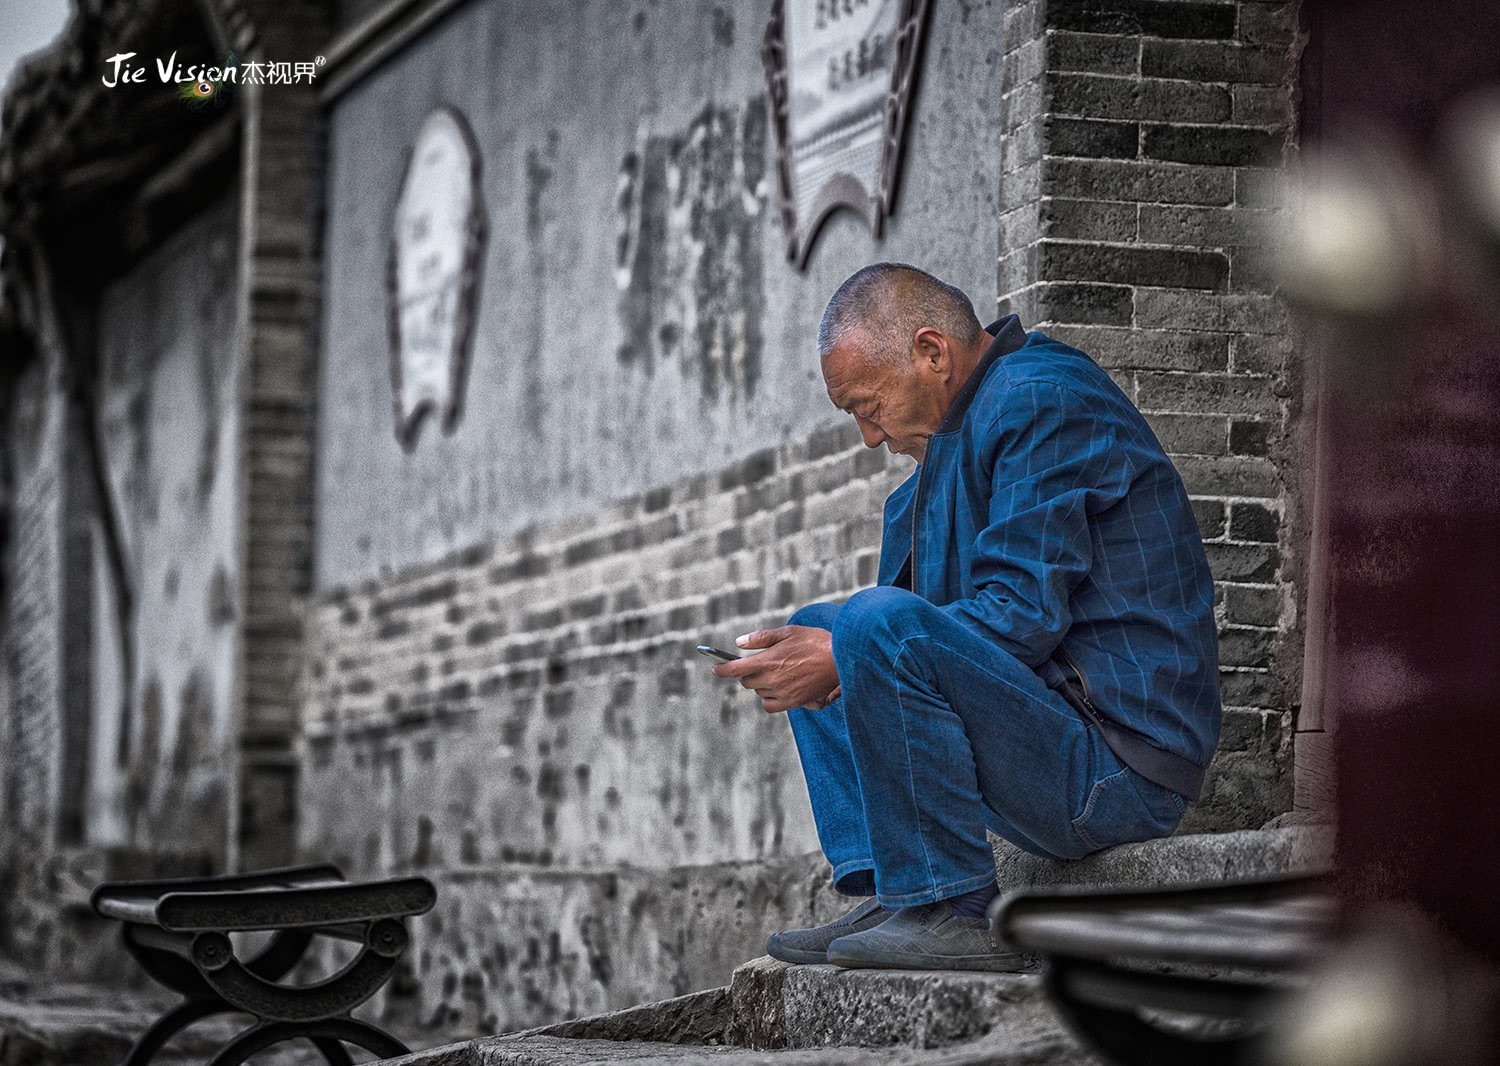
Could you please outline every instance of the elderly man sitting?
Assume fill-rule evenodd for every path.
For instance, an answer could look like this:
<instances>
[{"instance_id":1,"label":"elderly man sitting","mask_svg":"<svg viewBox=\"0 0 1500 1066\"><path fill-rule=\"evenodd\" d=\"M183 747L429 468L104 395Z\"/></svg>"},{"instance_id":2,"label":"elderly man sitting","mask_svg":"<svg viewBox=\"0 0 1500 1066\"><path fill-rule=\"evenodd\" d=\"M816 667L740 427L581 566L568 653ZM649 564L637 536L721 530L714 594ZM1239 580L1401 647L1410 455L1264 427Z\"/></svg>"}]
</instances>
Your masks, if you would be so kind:
<instances>
[{"instance_id":1,"label":"elderly man sitting","mask_svg":"<svg viewBox=\"0 0 1500 1066\"><path fill-rule=\"evenodd\" d=\"M788 712L821 842L840 893L870 898L828 925L773 934L768 953L787 962L911 968L1009 969L1019 960L996 943L983 915L998 888L986 828L1035 855L1071 859L1110 845L1169 835L1198 791L1217 741L1221 717L1211 575L1184 485L1147 423L1108 375L1084 352L1022 327L1014 314L982 328L966 295L920 269L881 263L853 274L830 299L817 338L829 400L855 418L866 445L913 457L918 466L887 500L877 585L837 604L802 607L783 627L745 634L736 643L759 653L713 668L756 692L766 712Z\"/></svg>"}]
</instances>

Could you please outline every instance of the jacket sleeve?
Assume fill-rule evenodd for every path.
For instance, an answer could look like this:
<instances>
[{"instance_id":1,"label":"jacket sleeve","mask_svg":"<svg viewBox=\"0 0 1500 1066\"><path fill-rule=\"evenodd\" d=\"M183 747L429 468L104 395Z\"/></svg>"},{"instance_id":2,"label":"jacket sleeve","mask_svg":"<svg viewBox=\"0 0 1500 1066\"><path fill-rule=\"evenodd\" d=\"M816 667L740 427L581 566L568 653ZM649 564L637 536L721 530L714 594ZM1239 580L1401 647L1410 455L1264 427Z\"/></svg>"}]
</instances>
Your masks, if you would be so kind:
<instances>
[{"instance_id":1,"label":"jacket sleeve","mask_svg":"<svg viewBox=\"0 0 1500 1066\"><path fill-rule=\"evenodd\" d=\"M1098 401L1091 402L1072 390L1045 381L1012 385L999 416L981 436L981 447L993 462L987 521L977 539L969 573L975 595L944 606L957 620L988 632L997 642L1033 669L1050 658L1072 623L1068 598L1093 564L1090 517L1123 498L1131 485L1130 460L1118 443L1110 412Z\"/></svg>"}]
</instances>

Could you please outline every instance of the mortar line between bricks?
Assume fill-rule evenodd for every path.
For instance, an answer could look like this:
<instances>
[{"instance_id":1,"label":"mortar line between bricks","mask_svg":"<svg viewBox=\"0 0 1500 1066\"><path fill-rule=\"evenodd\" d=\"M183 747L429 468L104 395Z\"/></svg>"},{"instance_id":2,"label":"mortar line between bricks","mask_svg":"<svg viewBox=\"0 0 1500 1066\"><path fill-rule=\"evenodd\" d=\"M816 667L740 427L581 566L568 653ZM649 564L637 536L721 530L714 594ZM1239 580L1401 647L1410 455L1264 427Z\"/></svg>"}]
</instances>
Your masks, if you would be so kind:
<instances>
[{"instance_id":1,"label":"mortar line between bricks","mask_svg":"<svg viewBox=\"0 0 1500 1066\"><path fill-rule=\"evenodd\" d=\"M1269 502L1275 503L1275 509L1279 511L1284 505L1283 493L1273 497L1267 497L1240 495L1220 496L1190 496L1190 499L1210 499L1232 504L1253 504L1259 506L1264 506ZM1258 457L1236 456L1232 458L1260 458Z\"/></svg>"},{"instance_id":2,"label":"mortar line between bricks","mask_svg":"<svg viewBox=\"0 0 1500 1066\"><path fill-rule=\"evenodd\" d=\"M1242 244L1231 243L1215 244L1165 244L1157 242L1133 241L1128 242L1067 237L1043 236L1031 244L1050 244L1130 250L1145 250L1174 252L1189 251L1222 251L1242 248ZM1051 196L1045 198L1076 200L1088 203L1129 201L1101 201L1076 197ZM1220 330L1228 336L1240 336L1235 331ZM1135 202L1137 207L1164 206ZM1204 205L1187 205L1175 204L1174 207L1201 207ZM1231 210L1207 206L1207 210ZM1194 290L1199 291L1229 292L1227 290ZM1054 158L1096 158L1064 156ZM1147 327L1164 330L1171 327ZM1184 287L1171 287L1176 290Z\"/></svg>"},{"instance_id":3,"label":"mortar line between bricks","mask_svg":"<svg viewBox=\"0 0 1500 1066\"><path fill-rule=\"evenodd\" d=\"M1090 118L1089 121L1108 122L1127 124L1138 124L1142 126L1169 126L1175 128L1222 129L1231 130L1254 130L1264 132L1272 132L1289 129L1289 122L1255 123L1241 123L1214 121L1175 120L1142 118ZM1235 166L1243 164L1184 164L1199 166ZM1068 114L1057 112L1048 112L1053 117L1076 117ZM1263 167L1260 169L1277 169L1272 167ZM1110 158L1093 156L1088 158ZM1203 84L1198 81L1191 84Z\"/></svg>"},{"instance_id":4,"label":"mortar line between bricks","mask_svg":"<svg viewBox=\"0 0 1500 1066\"><path fill-rule=\"evenodd\" d=\"M1243 86L1274 87L1262 82L1239 81L1228 79L1213 80L1198 78L1181 78L1135 72L1122 74L1113 72L1056 70L1049 69L1044 74L1105 79L1124 82L1152 81L1195 86ZM1176 40L1171 38L1152 38L1158 40Z\"/></svg>"}]
</instances>

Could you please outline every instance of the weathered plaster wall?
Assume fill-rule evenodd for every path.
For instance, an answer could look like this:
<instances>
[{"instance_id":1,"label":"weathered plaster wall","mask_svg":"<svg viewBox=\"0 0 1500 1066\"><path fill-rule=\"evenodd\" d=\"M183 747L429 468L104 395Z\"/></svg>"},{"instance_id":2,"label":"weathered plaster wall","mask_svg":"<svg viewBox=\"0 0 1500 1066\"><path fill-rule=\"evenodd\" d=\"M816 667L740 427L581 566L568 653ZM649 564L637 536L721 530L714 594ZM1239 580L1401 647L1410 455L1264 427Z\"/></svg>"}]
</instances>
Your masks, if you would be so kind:
<instances>
[{"instance_id":1,"label":"weathered plaster wall","mask_svg":"<svg viewBox=\"0 0 1500 1066\"><path fill-rule=\"evenodd\" d=\"M129 624L134 658L134 689L122 722L123 647L111 571L97 555L94 632L95 691L89 841L223 855L233 786L237 685L235 663L240 585L238 437L241 379L236 321L236 203L227 199L185 226L104 292L99 317L102 377L100 422L107 445L106 469L135 603Z\"/></svg>"},{"instance_id":2,"label":"weathered plaster wall","mask_svg":"<svg viewBox=\"0 0 1500 1066\"><path fill-rule=\"evenodd\" d=\"M830 219L805 275L788 267L775 197L759 46L770 3L475 0L463 6L336 103L329 116L325 308L319 400L316 567L320 588L433 559L455 549L705 469L806 432L830 413L818 379L813 336L826 297L851 270L880 257L919 262L969 290L982 317L995 305L1000 19L999 1L934 4L924 80L913 112L901 196L883 243L848 212ZM451 438L428 421L413 454L404 454L394 438L383 278L404 150L426 113L444 101L468 115L483 157L481 194L491 219L464 417Z\"/></svg>"}]
</instances>

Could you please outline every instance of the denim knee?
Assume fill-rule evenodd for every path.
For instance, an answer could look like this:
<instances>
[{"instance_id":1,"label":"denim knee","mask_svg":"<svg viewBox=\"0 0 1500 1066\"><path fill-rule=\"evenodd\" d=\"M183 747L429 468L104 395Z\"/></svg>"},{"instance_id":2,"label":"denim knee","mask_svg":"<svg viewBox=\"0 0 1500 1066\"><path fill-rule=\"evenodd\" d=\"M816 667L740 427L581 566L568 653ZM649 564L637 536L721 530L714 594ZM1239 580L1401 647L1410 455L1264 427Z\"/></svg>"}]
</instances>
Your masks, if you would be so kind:
<instances>
[{"instance_id":1,"label":"denim knee","mask_svg":"<svg viewBox=\"0 0 1500 1066\"><path fill-rule=\"evenodd\" d=\"M855 593L839 612L834 632L836 650L840 648L862 657L882 646L900 629L905 629L900 623L904 617L930 607L927 601L907 590L891 586L878 586Z\"/></svg>"},{"instance_id":2,"label":"denim knee","mask_svg":"<svg viewBox=\"0 0 1500 1066\"><path fill-rule=\"evenodd\" d=\"M840 605L827 602L820 602L807 605L797 610L788 620L787 624L825 629L831 631L834 626L834 621L841 611Z\"/></svg>"}]
</instances>

